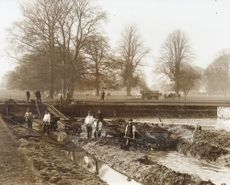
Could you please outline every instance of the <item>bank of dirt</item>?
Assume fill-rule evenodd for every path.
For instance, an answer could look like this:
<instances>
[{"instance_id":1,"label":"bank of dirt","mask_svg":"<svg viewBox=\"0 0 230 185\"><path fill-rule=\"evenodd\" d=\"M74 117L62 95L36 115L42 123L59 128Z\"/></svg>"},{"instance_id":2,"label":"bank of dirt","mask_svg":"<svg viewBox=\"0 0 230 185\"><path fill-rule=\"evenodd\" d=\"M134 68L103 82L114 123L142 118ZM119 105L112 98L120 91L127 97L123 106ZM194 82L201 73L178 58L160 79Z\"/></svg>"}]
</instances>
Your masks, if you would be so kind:
<instances>
[{"instance_id":1,"label":"bank of dirt","mask_svg":"<svg viewBox=\"0 0 230 185\"><path fill-rule=\"evenodd\" d=\"M34 177L29 168L25 163L26 159L24 157L18 149L20 144L15 137L11 133L4 121L0 118L0 170L0 185L31 185L35 184Z\"/></svg>"},{"instance_id":2,"label":"bank of dirt","mask_svg":"<svg viewBox=\"0 0 230 185\"><path fill-rule=\"evenodd\" d=\"M213 131L207 131L205 130L195 135L194 141L197 143L204 143L212 146L215 147L215 150L212 150L216 153L209 155L212 156L213 160L216 160L224 165L229 167L230 165L230 133L222 130L222 131L217 130ZM213 151L208 150L211 152Z\"/></svg>"},{"instance_id":3,"label":"bank of dirt","mask_svg":"<svg viewBox=\"0 0 230 185\"><path fill-rule=\"evenodd\" d=\"M196 130L195 127L189 126L171 126L166 129L173 133L174 137L177 137L177 151L186 155L195 157L196 158L208 161L217 161L219 158L229 154L229 150L228 148L230 145L229 138L230 140L230 135L229 133L212 130L213 131L203 130Z\"/></svg>"},{"instance_id":4,"label":"bank of dirt","mask_svg":"<svg viewBox=\"0 0 230 185\"><path fill-rule=\"evenodd\" d=\"M211 185L211 182L203 181L199 178L186 174L176 172L151 160L147 158L145 154L139 151L126 151L122 150L117 146L106 145L102 142L92 142L85 145L83 147L86 151L95 157L99 160L104 162L116 170L127 175L129 177L136 180L141 183L145 185L163 185L161 184L170 185L183 185L187 184L194 185Z\"/></svg>"},{"instance_id":5,"label":"bank of dirt","mask_svg":"<svg viewBox=\"0 0 230 185\"><path fill-rule=\"evenodd\" d=\"M16 125L10 125L11 130L15 134L18 139L18 150L24 160L24 166L30 170L31 176L33 176L34 183L44 185L48 184L67 185L104 185L106 184L93 174L89 172L66 156L66 150L69 149L46 136L41 137L36 131L29 130L20 126Z\"/></svg>"},{"instance_id":6,"label":"bank of dirt","mask_svg":"<svg viewBox=\"0 0 230 185\"><path fill-rule=\"evenodd\" d=\"M201 142L185 143L187 142L180 141L177 146L177 151L186 155L194 157L200 159L208 161L215 161L220 157L229 153L228 150L222 148L217 146L210 145L209 143Z\"/></svg>"}]
</instances>

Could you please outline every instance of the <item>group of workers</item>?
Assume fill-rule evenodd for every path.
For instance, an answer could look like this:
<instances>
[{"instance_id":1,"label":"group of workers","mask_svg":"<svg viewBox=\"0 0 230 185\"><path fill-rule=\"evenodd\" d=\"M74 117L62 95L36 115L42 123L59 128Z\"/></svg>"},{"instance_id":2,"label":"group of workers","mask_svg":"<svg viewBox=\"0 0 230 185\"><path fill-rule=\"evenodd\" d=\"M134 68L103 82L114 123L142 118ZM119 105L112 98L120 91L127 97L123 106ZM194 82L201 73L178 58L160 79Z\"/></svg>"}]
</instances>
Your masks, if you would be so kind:
<instances>
[{"instance_id":1,"label":"group of workers","mask_svg":"<svg viewBox=\"0 0 230 185\"><path fill-rule=\"evenodd\" d=\"M41 93L38 89L34 94L35 94L36 100L37 103L40 104L41 104ZM31 100L30 97L31 97L30 92L31 91L26 91L26 100L28 104Z\"/></svg>"},{"instance_id":2,"label":"group of workers","mask_svg":"<svg viewBox=\"0 0 230 185\"><path fill-rule=\"evenodd\" d=\"M90 140L93 136L95 139L99 139L102 135L103 121L103 116L100 110L99 108L96 114L94 114L90 111L88 111L88 114L84 121L84 126L85 124L87 134L87 138ZM124 137L126 140L126 146L128 146L130 142L130 140L134 140L136 137L136 128L134 124L132 119L130 119L129 118L128 123L125 128L125 132ZM45 133L49 134L50 130L51 122L51 115L46 109L45 112L42 122L42 133L45 134ZM33 117L33 115L29 108L27 108L27 110L25 114L25 120L29 129L32 129Z\"/></svg>"},{"instance_id":3,"label":"group of workers","mask_svg":"<svg viewBox=\"0 0 230 185\"><path fill-rule=\"evenodd\" d=\"M45 112L42 122L42 133L45 134L45 133L49 134L50 127L51 123L51 116L50 114L46 109ZM32 112L31 113L30 108L27 108L27 110L24 117L25 117L25 120L28 128L31 129L32 129L33 117L34 119Z\"/></svg>"},{"instance_id":4,"label":"group of workers","mask_svg":"<svg viewBox=\"0 0 230 185\"><path fill-rule=\"evenodd\" d=\"M86 118L85 119L84 123L86 128L87 134L87 138L90 140L92 137L92 135L97 139L101 137L103 125L103 119L102 114L100 110L97 110L99 111L95 114L97 115L93 115L91 111L88 111L88 114ZM126 146L128 146L130 142L130 140L135 140L136 138L136 128L134 124L133 125L133 120L130 118L128 121L128 123L125 128L125 132L124 137L126 140Z\"/></svg>"},{"instance_id":5,"label":"group of workers","mask_svg":"<svg viewBox=\"0 0 230 185\"><path fill-rule=\"evenodd\" d=\"M35 90L34 96L35 94L36 102L37 104L41 104L41 93L38 89L36 92ZM68 104L71 103L71 98L69 90L68 92L67 90L66 95L65 102L68 103ZM26 91L26 101L27 103L31 102L31 95L30 91ZM100 101L103 102L105 101L105 92L103 88L100 95ZM61 93L59 98L61 103L63 103L64 102L64 98L62 93Z\"/></svg>"},{"instance_id":6,"label":"group of workers","mask_svg":"<svg viewBox=\"0 0 230 185\"><path fill-rule=\"evenodd\" d=\"M93 115L91 111L88 111L88 114L86 118L85 119L84 123L86 128L87 134L87 138L90 139L92 138L92 135L97 139L101 137L102 130L103 124L103 118L102 114L100 110L97 110L99 111L95 114L97 115Z\"/></svg>"}]
</instances>

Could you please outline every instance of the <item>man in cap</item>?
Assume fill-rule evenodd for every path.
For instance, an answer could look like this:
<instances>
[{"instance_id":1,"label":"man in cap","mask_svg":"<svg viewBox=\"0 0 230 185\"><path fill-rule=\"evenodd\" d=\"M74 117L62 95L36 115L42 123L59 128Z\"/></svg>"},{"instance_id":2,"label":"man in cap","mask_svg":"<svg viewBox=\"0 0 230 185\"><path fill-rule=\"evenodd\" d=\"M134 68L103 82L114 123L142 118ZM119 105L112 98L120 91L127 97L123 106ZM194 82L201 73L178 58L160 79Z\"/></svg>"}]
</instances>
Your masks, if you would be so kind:
<instances>
[{"instance_id":1,"label":"man in cap","mask_svg":"<svg viewBox=\"0 0 230 185\"><path fill-rule=\"evenodd\" d=\"M29 108L27 108L27 110L25 114L25 118L28 128L32 129L32 127L33 115Z\"/></svg>"},{"instance_id":2,"label":"man in cap","mask_svg":"<svg viewBox=\"0 0 230 185\"><path fill-rule=\"evenodd\" d=\"M135 136L136 130L136 128L134 124L133 125L133 121L131 117L128 121L128 125L127 123L125 130L126 145L127 147L129 144L129 140L134 139L135 139L136 135Z\"/></svg>"}]
</instances>

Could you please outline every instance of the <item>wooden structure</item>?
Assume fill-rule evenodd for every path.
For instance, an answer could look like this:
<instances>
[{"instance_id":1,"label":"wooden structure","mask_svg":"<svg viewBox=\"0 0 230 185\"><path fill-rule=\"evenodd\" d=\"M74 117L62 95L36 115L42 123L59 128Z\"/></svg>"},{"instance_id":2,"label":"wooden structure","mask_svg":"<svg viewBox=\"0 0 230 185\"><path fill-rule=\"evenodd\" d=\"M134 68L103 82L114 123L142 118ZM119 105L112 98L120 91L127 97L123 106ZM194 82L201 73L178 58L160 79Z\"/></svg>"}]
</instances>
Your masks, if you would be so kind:
<instances>
[{"instance_id":1,"label":"wooden structure","mask_svg":"<svg viewBox=\"0 0 230 185\"><path fill-rule=\"evenodd\" d=\"M159 91L153 91L147 90L144 90L140 91L140 92L142 96L142 99L149 99L147 100L152 99L158 100L161 94L160 95Z\"/></svg>"}]
</instances>

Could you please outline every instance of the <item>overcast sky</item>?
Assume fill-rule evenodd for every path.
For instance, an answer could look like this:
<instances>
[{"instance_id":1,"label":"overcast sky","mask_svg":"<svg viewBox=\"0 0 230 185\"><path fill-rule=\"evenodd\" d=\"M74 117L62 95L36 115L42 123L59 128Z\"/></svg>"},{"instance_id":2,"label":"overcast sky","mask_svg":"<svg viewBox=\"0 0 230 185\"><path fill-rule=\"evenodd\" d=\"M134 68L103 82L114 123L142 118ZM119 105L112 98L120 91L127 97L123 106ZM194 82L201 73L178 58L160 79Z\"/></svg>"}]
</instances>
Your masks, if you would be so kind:
<instances>
[{"instance_id":1,"label":"overcast sky","mask_svg":"<svg viewBox=\"0 0 230 185\"><path fill-rule=\"evenodd\" d=\"M230 26L229 22L230 18L230 0L95 0L95 2L101 5L103 9L107 12L108 18L105 28L107 34L111 40L111 44L115 47L125 26L131 24L135 24L138 28L146 47L152 49L145 61L146 65L151 66L145 68L146 74L150 75L152 69L151 67L154 63L159 55L159 50L161 45L170 33L177 29L180 29L184 31L190 40L194 52L196 56L194 63L202 67L207 67L208 64L211 63L220 50L230 48ZM7 48L7 41L6 39L7 33L6 29L10 27L14 21L18 21L21 17L19 3L26 0L0 0L0 61L1 65L0 72L0 78L9 70L12 69L14 65L5 55L5 51ZM148 78L149 85L152 81L151 78Z\"/></svg>"}]
</instances>

